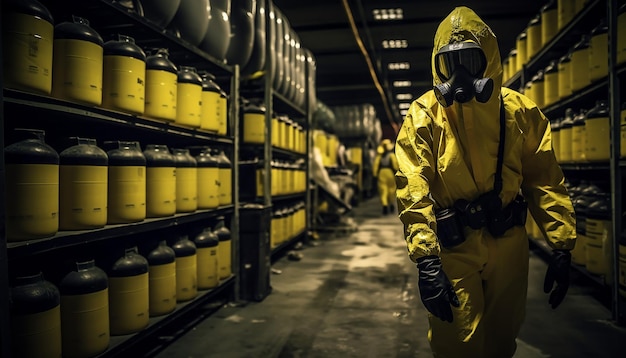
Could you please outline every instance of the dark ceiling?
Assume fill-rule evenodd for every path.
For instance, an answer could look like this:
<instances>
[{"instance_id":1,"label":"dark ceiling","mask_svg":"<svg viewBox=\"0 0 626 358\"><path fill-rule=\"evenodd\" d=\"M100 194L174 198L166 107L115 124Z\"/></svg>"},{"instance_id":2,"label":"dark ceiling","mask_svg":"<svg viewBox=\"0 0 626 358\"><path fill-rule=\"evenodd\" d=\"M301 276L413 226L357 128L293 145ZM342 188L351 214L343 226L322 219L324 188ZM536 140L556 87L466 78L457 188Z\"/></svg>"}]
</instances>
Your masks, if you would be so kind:
<instances>
[{"instance_id":1,"label":"dark ceiling","mask_svg":"<svg viewBox=\"0 0 626 358\"><path fill-rule=\"evenodd\" d=\"M274 4L287 18L290 25L300 38L302 46L313 53L316 63L316 83L318 99L329 106L369 103L374 104L378 116L383 124L400 123L403 117L399 107L401 101L396 99L397 93L410 93L412 100L430 89L432 81L430 62L434 34L439 23L455 7L461 4L470 7L492 28L498 39L502 59L515 47L515 39L527 26L531 18L539 13L548 0L503 1L471 0L462 3L450 0L414 0L394 1L372 0L274 0ZM350 25L348 12L352 16L358 29L358 33L370 57L378 79L384 92L381 96L370 73L366 60L358 45ZM374 21L373 9L400 9L404 18L388 21ZM400 49L383 49L383 40L407 40L407 47ZM411 65L408 70L388 71L388 63L407 62ZM393 88L393 81L411 81L411 87Z\"/></svg>"}]
</instances>

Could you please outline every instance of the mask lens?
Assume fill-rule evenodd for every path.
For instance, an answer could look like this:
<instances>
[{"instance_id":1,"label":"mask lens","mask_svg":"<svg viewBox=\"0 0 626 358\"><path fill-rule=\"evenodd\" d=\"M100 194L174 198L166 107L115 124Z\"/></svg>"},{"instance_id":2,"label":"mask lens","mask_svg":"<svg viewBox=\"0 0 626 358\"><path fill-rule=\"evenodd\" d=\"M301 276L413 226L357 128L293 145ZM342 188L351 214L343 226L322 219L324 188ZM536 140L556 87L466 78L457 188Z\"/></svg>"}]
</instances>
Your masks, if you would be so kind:
<instances>
[{"instance_id":1,"label":"mask lens","mask_svg":"<svg viewBox=\"0 0 626 358\"><path fill-rule=\"evenodd\" d=\"M442 80L444 81L448 80L457 68L458 66L462 66L474 77L482 77L486 67L486 58L481 48L477 45L473 43L461 43L444 46L438 53L435 58L435 62L436 70Z\"/></svg>"}]
</instances>

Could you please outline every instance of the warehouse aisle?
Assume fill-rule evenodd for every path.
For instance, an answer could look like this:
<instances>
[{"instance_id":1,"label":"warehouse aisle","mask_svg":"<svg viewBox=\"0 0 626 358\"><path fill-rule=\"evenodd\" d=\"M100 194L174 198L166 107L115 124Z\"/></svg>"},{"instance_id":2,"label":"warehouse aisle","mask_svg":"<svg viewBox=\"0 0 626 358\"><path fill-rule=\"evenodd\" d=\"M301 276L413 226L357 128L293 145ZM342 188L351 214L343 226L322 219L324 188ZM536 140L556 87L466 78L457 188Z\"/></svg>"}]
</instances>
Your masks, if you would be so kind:
<instances>
[{"instance_id":1,"label":"warehouse aisle","mask_svg":"<svg viewBox=\"0 0 626 358\"><path fill-rule=\"evenodd\" d=\"M377 200L371 199L355 208L352 214L359 230L351 234L336 234L325 236L297 252L303 257L298 261L283 257L273 265L272 285L273 291L264 301L226 305L160 352L157 357L222 357L226 358L315 357L432 357L427 340L427 317L417 292L417 271L407 257L400 223L395 215L381 217ZM517 358L562 357L618 357L626 353L626 329L613 326L610 321L610 311L590 296L591 288L573 284L567 298L557 310L549 309L546 296L541 290L546 264L537 255L532 254L527 318L519 339Z\"/></svg>"}]
</instances>

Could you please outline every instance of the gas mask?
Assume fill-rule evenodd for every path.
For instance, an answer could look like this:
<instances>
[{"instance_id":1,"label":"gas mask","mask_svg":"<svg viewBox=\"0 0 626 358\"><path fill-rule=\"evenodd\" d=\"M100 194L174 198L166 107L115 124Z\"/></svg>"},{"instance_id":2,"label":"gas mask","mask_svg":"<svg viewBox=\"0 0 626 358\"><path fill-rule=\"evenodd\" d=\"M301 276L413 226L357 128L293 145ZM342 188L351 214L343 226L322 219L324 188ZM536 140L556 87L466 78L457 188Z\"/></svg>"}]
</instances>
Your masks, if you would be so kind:
<instances>
[{"instance_id":1,"label":"gas mask","mask_svg":"<svg viewBox=\"0 0 626 358\"><path fill-rule=\"evenodd\" d=\"M481 78L484 74L487 64L486 58L484 53L480 46L472 42L461 42L447 45L441 48L435 56L435 69L438 76L442 83L436 85L433 87L437 100L445 107L449 107L455 101L459 103L464 103L468 102L475 97L478 102L483 103L488 101L493 91L493 80L490 78Z\"/></svg>"}]
</instances>

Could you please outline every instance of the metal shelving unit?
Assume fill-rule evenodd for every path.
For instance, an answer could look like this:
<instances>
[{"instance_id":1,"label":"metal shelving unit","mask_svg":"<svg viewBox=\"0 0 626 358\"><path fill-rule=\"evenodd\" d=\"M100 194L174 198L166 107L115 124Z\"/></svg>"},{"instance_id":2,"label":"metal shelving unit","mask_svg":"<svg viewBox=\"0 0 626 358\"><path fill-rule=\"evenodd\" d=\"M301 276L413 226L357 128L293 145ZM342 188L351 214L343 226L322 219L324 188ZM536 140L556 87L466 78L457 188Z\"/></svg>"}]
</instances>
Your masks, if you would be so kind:
<instances>
[{"instance_id":1,"label":"metal shelving unit","mask_svg":"<svg viewBox=\"0 0 626 358\"><path fill-rule=\"evenodd\" d=\"M620 158L620 103L621 81L626 73L626 64L616 65L616 57L617 17L619 5L617 0L594 0L587 3L584 8L565 26L532 58L523 66L522 70L506 81L504 85L515 89L519 88L539 70L546 67L549 61L562 55L578 41L581 35L590 33L600 18L608 18L609 36L609 72L608 76L595 82L563 99L542 109L543 113L549 118L556 118L564 113L565 109L574 105L581 107L591 107L598 97L606 96L610 101L611 147L611 156L609 161L593 163L562 163L561 166L566 175L575 177L606 176L610 173L611 196L611 209L613 240L614 245L611 266L613 270L613 282L609 285L586 271L584 267L573 265L574 269L587 276L603 290L611 289L611 307L613 320L621 325L626 325L626 299L619 294L619 249L622 230L622 210L623 184L622 173L626 166L626 162ZM547 250L539 244L540 249Z\"/></svg>"},{"instance_id":2,"label":"metal shelving unit","mask_svg":"<svg viewBox=\"0 0 626 358\"><path fill-rule=\"evenodd\" d=\"M46 96L6 89L0 95L0 124L3 129L0 148L4 148L4 138L11 138L10 129L20 127L44 129L46 133L46 142L54 147L71 132L99 140L141 138L142 144L149 142L161 143L173 147L186 147L207 145L225 150L232 164L232 189L239 186L238 158L239 132L238 119L239 113L239 66L228 66L168 32L116 1L109 0L73 1L61 3L48 0L39 0L58 18L74 13L89 19L92 27L100 34L123 33L134 38L136 44L143 48L163 47L169 49L169 59L178 65L192 66L215 74L216 80L229 94L229 114L227 135L222 135L165 121L108 110L103 108L86 106ZM233 203L213 209L156 218L148 218L138 223L109 225L99 229L80 231L59 231L56 235L44 239L7 243L4 231L5 220L4 205L0 212L0 286L4 288L0 300L0 357L10 357L9 280L12 266L20 267L34 260L41 260L40 264L47 267L57 257L69 258L75 253L83 250L94 251L103 247L122 247L130 242L139 243L151 236L166 235L180 230L200 227L220 216L226 216L230 221L232 256L232 275L213 289L200 291L194 300L178 304L174 312L164 316L150 318L148 327L132 335L112 336L109 347L101 357L125 356L143 342L157 343L162 332L170 327L190 322L209 313L206 308L213 300L221 303L233 299L238 290L239 210L239 198L237 190L233 190ZM4 200L4 160L0 164L0 199ZM141 346L141 353L145 353L145 346Z\"/></svg>"}]
</instances>

